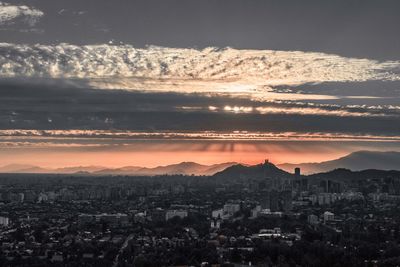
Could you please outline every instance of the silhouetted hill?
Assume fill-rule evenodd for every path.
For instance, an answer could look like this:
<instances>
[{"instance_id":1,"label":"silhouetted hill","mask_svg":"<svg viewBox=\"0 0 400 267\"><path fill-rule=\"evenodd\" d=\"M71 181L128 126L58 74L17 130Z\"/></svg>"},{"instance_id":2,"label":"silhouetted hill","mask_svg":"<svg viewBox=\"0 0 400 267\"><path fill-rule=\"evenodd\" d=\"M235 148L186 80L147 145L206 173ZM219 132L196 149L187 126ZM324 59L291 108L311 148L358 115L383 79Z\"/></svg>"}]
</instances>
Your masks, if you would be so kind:
<instances>
[{"instance_id":1,"label":"silhouetted hill","mask_svg":"<svg viewBox=\"0 0 400 267\"><path fill-rule=\"evenodd\" d=\"M0 168L0 173L47 173L51 172L50 170L42 168L37 166L24 164L9 164Z\"/></svg>"},{"instance_id":2,"label":"silhouetted hill","mask_svg":"<svg viewBox=\"0 0 400 267\"><path fill-rule=\"evenodd\" d=\"M104 167L100 166L79 166L75 167L67 167L55 169L55 172L58 173L64 173L68 174L77 173L91 173L104 169Z\"/></svg>"},{"instance_id":3,"label":"silhouetted hill","mask_svg":"<svg viewBox=\"0 0 400 267\"><path fill-rule=\"evenodd\" d=\"M285 179L296 178L293 174L287 172L277 167L273 164L267 162L267 163L250 166L245 166L240 164L234 165L214 175L215 179L226 179L227 181L241 179L241 178L262 179L270 177L273 178L281 178ZM313 174L306 176L301 176L313 180L323 179L339 181L361 180L376 179L395 178L400 179L400 171L390 170L391 171L383 170L379 170L371 169L359 171L354 171L343 168L337 168L330 171Z\"/></svg>"},{"instance_id":4,"label":"silhouetted hill","mask_svg":"<svg viewBox=\"0 0 400 267\"><path fill-rule=\"evenodd\" d=\"M328 172L312 174L307 176L308 178L315 179L326 179L339 181L358 180L378 179L387 178L395 178L400 179L400 171L391 170L391 171L382 170L368 169L370 170L354 171L348 169L340 168Z\"/></svg>"},{"instance_id":5,"label":"silhouetted hill","mask_svg":"<svg viewBox=\"0 0 400 267\"><path fill-rule=\"evenodd\" d=\"M281 168L287 171L292 172L295 167L300 167L303 174L310 174L314 173L325 172L339 168L344 168L349 169L355 171L368 169L387 170L400 170L400 152L388 152L366 151L359 151L350 154L341 158L334 160L317 163L286 164L277 165Z\"/></svg>"},{"instance_id":6,"label":"silhouetted hill","mask_svg":"<svg viewBox=\"0 0 400 267\"><path fill-rule=\"evenodd\" d=\"M266 161L265 163L252 166L247 166L239 164L229 167L222 171L215 174L214 177L221 178L227 178L234 179L247 178L260 179L268 177L279 178L289 178L293 176L293 175L285 171L280 169L273 164Z\"/></svg>"}]
</instances>

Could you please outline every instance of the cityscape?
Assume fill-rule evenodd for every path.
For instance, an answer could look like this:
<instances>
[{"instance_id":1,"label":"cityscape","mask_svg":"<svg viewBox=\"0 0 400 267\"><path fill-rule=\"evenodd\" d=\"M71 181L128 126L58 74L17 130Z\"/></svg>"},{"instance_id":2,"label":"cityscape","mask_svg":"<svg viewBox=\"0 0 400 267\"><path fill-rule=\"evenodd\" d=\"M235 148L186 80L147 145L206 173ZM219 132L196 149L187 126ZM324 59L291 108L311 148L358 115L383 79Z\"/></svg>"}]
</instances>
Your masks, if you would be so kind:
<instances>
[{"instance_id":1,"label":"cityscape","mask_svg":"<svg viewBox=\"0 0 400 267\"><path fill-rule=\"evenodd\" d=\"M400 0L392 0L114 0L0 0L0 267L344 267L399 267L400 262Z\"/></svg>"},{"instance_id":2,"label":"cityscape","mask_svg":"<svg viewBox=\"0 0 400 267\"><path fill-rule=\"evenodd\" d=\"M143 177L78 174L0 174L1 193L0 234L1 251L0 260L3 266L338 266L398 266L400 259L398 243L400 238L399 215L398 211L400 200L400 171L386 171L370 170L354 172L346 169L337 169L329 172L303 176L299 167L291 173L285 172L266 160L264 163L252 166L234 165L211 176L164 175Z\"/></svg>"}]
</instances>

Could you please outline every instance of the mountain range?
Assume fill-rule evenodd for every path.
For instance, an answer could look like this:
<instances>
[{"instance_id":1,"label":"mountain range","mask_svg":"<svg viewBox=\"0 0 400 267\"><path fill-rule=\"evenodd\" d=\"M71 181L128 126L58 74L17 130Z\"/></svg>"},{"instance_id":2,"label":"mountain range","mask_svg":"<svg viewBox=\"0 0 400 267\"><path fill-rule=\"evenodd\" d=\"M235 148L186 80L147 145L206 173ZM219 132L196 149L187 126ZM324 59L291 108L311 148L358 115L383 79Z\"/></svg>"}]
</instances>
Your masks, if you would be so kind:
<instances>
[{"instance_id":1,"label":"mountain range","mask_svg":"<svg viewBox=\"0 0 400 267\"><path fill-rule=\"evenodd\" d=\"M168 175L212 175L238 163L232 162L210 165L204 165L192 162L183 162L181 163L150 168L135 166L129 166L118 168L108 168L100 166L82 166L51 169L44 168L32 165L16 164L12 164L0 167L0 173L49 173L72 174L114 175L150 176L167 174Z\"/></svg>"},{"instance_id":2,"label":"mountain range","mask_svg":"<svg viewBox=\"0 0 400 267\"><path fill-rule=\"evenodd\" d=\"M301 168L302 174L310 174L323 172L327 172L335 169L342 168L349 169L355 171L370 169L383 170L400 170L400 152L395 152L393 151L389 152L367 151L358 151L337 159L333 160L316 163L309 163L293 164L287 163L278 165L278 167L289 172L293 172L294 168L298 167Z\"/></svg>"},{"instance_id":3,"label":"mountain range","mask_svg":"<svg viewBox=\"0 0 400 267\"><path fill-rule=\"evenodd\" d=\"M209 165L204 165L193 162L184 162L170 165L154 167L153 168L134 166L128 166L117 168L108 168L101 166L87 166L67 167L54 169L44 168L32 165L16 164L12 164L0 167L0 173L51 173L70 174L115 175L149 176L162 175L202 175L206 176L215 175L220 177L224 176L228 177L237 178L241 176L251 176L256 178L266 171L265 166L267 166L268 173L276 177L282 177L294 172L292 171L297 167L301 168L301 173L306 175L324 172L342 168L357 171L369 169L384 170L400 170L400 152L358 151L337 159L318 163L307 163L293 164L289 163L281 164L276 166L268 162L262 164L251 166L247 166L231 162Z\"/></svg>"}]
</instances>

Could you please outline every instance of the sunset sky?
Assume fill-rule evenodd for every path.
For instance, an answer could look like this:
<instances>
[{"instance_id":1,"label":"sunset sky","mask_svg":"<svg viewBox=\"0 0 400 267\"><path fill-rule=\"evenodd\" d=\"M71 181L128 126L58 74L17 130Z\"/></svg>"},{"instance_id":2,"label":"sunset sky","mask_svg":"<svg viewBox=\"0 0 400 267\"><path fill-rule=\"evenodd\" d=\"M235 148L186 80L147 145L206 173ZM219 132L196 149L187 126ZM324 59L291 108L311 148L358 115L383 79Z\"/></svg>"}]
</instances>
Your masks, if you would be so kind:
<instances>
[{"instance_id":1,"label":"sunset sky","mask_svg":"<svg viewBox=\"0 0 400 267\"><path fill-rule=\"evenodd\" d=\"M227 162L257 163L267 159L275 163L318 162L337 158L358 150L400 151L400 66L399 1L340 0L336 1L282 1L251 0L210 1L174 0L159 1L101 0L20 0L0 3L0 166L11 164L29 164L53 168L70 166L95 165L118 167L131 165L150 167L188 161L209 164Z\"/></svg>"}]
</instances>

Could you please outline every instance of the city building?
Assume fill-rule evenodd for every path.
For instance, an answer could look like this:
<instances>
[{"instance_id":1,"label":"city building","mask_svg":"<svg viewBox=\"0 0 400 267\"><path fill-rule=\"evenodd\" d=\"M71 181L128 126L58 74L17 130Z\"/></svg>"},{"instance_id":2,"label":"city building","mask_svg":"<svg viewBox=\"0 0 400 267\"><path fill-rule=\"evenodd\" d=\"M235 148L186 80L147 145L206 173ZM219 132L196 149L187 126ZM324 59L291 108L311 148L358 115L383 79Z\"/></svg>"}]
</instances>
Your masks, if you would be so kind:
<instances>
[{"instance_id":1,"label":"city building","mask_svg":"<svg viewBox=\"0 0 400 267\"><path fill-rule=\"evenodd\" d=\"M9 225L9 221L10 222L8 217L6 217L0 216L0 226L6 227Z\"/></svg>"},{"instance_id":2,"label":"city building","mask_svg":"<svg viewBox=\"0 0 400 267\"><path fill-rule=\"evenodd\" d=\"M218 210L213 210L212 213L212 218L222 218L224 213L224 210L222 209L216 209Z\"/></svg>"},{"instance_id":3,"label":"city building","mask_svg":"<svg viewBox=\"0 0 400 267\"><path fill-rule=\"evenodd\" d=\"M324 223L326 223L330 221L333 221L334 219L334 213L327 211L326 210L323 214L323 219Z\"/></svg>"},{"instance_id":4,"label":"city building","mask_svg":"<svg viewBox=\"0 0 400 267\"><path fill-rule=\"evenodd\" d=\"M233 216L236 212L240 211L240 204L234 203L228 203L224 205L223 210L224 214L227 214L229 216Z\"/></svg>"},{"instance_id":5,"label":"city building","mask_svg":"<svg viewBox=\"0 0 400 267\"><path fill-rule=\"evenodd\" d=\"M83 226L90 224L105 223L109 226L112 227L126 227L129 223L129 218L127 214L118 213L116 214L109 214L103 213L105 214L99 214L95 215L89 214L80 214L78 217L78 225Z\"/></svg>"},{"instance_id":6,"label":"city building","mask_svg":"<svg viewBox=\"0 0 400 267\"><path fill-rule=\"evenodd\" d=\"M301 175L301 169L298 167L296 167L294 171L295 172L295 176L298 177Z\"/></svg>"},{"instance_id":7,"label":"city building","mask_svg":"<svg viewBox=\"0 0 400 267\"><path fill-rule=\"evenodd\" d=\"M178 217L182 219L188 216L188 212L184 210L168 210L166 213L165 217L166 221L167 221L175 217Z\"/></svg>"},{"instance_id":8,"label":"city building","mask_svg":"<svg viewBox=\"0 0 400 267\"><path fill-rule=\"evenodd\" d=\"M319 223L319 219L318 216L317 216L313 214L310 215L309 214L307 220L309 224L315 225Z\"/></svg>"}]
</instances>

